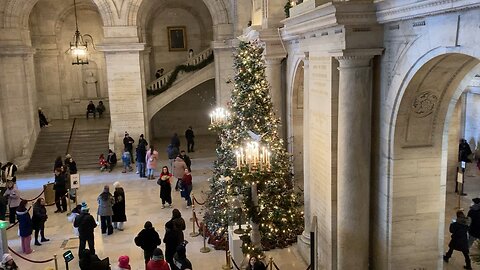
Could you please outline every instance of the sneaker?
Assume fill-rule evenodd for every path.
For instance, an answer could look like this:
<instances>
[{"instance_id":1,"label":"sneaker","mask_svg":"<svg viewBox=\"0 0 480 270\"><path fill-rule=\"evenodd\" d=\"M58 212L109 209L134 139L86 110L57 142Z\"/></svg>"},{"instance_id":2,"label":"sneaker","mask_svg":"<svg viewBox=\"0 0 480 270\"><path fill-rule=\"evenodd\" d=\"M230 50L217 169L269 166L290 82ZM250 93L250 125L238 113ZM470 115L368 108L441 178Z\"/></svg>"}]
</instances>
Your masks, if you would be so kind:
<instances>
[{"instance_id":1,"label":"sneaker","mask_svg":"<svg viewBox=\"0 0 480 270\"><path fill-rule=\"evenodd\" d=\"M167 205L170 207L168 208L172 208L173 207L172 204Z\"/></svg>"},{"instance_id":2,"label":"sneaker","mask_svg":"<svg viewBox=\"0 0 480 270\"><path fill-rule=\"evenodd\" d=\"M162 204L161 209L164 209L165 207L165 205L163 205Z\"/></svg>"},{"instance_id":3,"label":"sneaker","mask_svg":"<svg viewBox=\"0 0 480 270\"><path fill-rule=\"evenodd\" d=\"M187 209L189 209L191 207L187 205L186 208Z\"/></svg>"},{"instance_id":4,"label":"sneaker","mask_svg":"<svg viewBox=\"0 0 480 270\"><path fill-rule=\"evenodd\" d=\"M136 171L136 174L139 174L139 171Z\"/></svg>"}]
</instances>

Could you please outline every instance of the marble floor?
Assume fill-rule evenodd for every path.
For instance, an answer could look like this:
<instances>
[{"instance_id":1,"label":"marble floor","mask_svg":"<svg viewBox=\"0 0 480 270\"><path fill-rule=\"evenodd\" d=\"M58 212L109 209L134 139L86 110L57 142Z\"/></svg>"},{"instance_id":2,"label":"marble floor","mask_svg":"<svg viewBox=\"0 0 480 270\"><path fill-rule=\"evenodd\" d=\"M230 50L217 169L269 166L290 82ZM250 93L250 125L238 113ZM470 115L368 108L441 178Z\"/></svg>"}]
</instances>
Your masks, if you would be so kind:
<instances>
[{"instance_id":1,"label":"marble floor","mask_svg":"<svg viewBox=\"0 0 480 270\"><path fill-rule=\"evenodd\" d=\"M133 239L142 228L146 220L150 220L163 239L164 232L164 224L171 216L171 208L160 209L159 188L156 182L139 178L135 172L122 174L119 167L112 173L96 171L81 171L81 187L79 191L79 199L89 204L91 213L96 213L97 207L96 198L101 192L104 185L110 185L111 189L113 182L118 181L122 184L126 192L127 220L124 231L116 231L111 236L101 235L99 227L95 231L95 248L100 258L109 257L112 264L116 263L119 256L127 254L130 258L132 269L144 269L142 250L134 244ZM56 253L59 257L58 269L67 269L60 255L70 248L75 256L77 255L78 240L74 239L67 242L67 248L62 247L65 241L74 237L71 223L68 222L65 214L54 214L55 206L47 207L49 217L46 223L46 235L51 241L39 247L32 245L36 252L24 256L33 260L44 260L50 258ZM195 269L200 270L220 269L225 262L225 252L212 250L208 253L201 253L200 248L204 245L201 236L193 238L188 235L192 230L192 223L188 221L192 215L192 209L186 209L184 201L176 191L173 195L173 208L178 208L187 222L186 239L190 242L187 246L187 256L192 262ZM212 135L208 137L198 137L196 141L197 151L190 155L193 163L192 168L194 187L193 192L200 202L205 201L205 192L209 189L207 180L211 173L211 168L214 157L214 147L215 139ZM53 181L53 173L31 175L20 173L18 179L18 185L23 198L28 199L36 197L42 190L42 185ZM303 270L308 267L299 255L295 245L289 248L267 252L268 257L272 256L281 270ZM34 264L12 255L21 269L37 270L53 267L54 263ZM9 246L18 253L21 249L16 227L7 231ZM154 143L161 146L159 166L167 164L166 153L162 150L167 146L167 141L159 141ZM76 258L69 264L71 269L78 269L78 262ZM201 219L204 209L197 207L197 214ZM52 129L57 127L54 121ZM163 242L160 248L164 248Z\"/></svg>"}]
</instances>

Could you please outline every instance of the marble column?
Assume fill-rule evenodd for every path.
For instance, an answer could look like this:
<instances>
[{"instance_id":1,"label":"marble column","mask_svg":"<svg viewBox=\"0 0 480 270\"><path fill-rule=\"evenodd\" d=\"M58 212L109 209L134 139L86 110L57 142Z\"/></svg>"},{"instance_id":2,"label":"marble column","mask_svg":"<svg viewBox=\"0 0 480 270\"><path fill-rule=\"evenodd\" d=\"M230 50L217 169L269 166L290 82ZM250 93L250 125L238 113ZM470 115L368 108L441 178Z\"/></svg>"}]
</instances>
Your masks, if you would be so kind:
<instances>
[{"instance_id":1,"label":"marble column","mask_svg":"<svg viewBox=\"0 0 480 270\"><path fill-rule=\"evenodd\" d=\"M233 40L226 40L224 41L216 41L212 42L212 46L214 51L215 75L215 80L216 100L217 106L227 107L227 103L229 103L234 82L234 76L235 72L233 68L233 52L235 44Z\"/></svg>"},{"instance_id":2,"label":"marble column","mask_svg":"<svg viewBox=\"0 0 480 270\"><path fill-rule=\"evenodd\" d=\"M286 119L285 115L285 111L284 94L282 91L281 79L282 75L281 62L283 58L277 57L270 57L266 56L266 67L265 71L267 80L270 86L270 94L273 105L273 108L276 116L280 118L282 121ZM279 130L279 134L281 138L285 139L285 134L286 134L284 126L280 126Z\"/></svg>"},{"instance_id":3,"label":"marble column","mask_svg":"<svg viewBox=\"0 0 480 270\"><path fill-rule=\"evenodd\" d=\"M339 270L356 269L361 270L368 269L369 257L369 225L370 171L371 136L371 98L372 94L371 69L370 61L373 56L341 56L336 58L339 62L339 90L338 125L338 178L337 183L338 209L337 232L338 248L337 257Z\"/></svg>"},{"instance_id":4,"label":"marble column","mask_svg":"<svg viewBox=\"0 0 480 270\"><path fill-rule=\"evenodd\" d=\"M129 133L131 137L138 138L140 134L147 134L148 118L146 114L146 99L145 86L142 75L142 56L142 52L144 49L144 44L138 43L129 43L118 45L104 45L98 46L105 54L108 85L109 103L110 109L111 123L109 141L110 146L119 156L123 149L123 141L125 130Z\"/></svg>"}]
</instances>

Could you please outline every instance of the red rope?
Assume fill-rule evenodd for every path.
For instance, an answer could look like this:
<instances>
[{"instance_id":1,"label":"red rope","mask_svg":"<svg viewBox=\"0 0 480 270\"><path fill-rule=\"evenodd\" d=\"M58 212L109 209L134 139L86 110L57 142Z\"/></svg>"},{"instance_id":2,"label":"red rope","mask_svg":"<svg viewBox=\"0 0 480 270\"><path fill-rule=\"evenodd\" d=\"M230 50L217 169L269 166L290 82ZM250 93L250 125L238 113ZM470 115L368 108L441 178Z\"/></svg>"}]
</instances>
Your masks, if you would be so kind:
<instances>
[{"instance_id":1,"label":"red rope","mask_svg":"<svg viewBox=\"0 0 480 270\"><path fill-rule=\"evenodd\" d=\"M200 226L198 222L198 219L195 212L193 212L194 219L196 224L197 224L198 229L200 230Z\"/></svg>"},{"instance_id":2,"label":"red rope","mask_svg":"<svg viewBox=\"0 0 480 270\"><path fill-rule=\"evenodd\" d=\"M192 196L194 201L199 205L204 205L206 202L201 203L197 200L195 196Z\"/></svg>"},{"instance_id":3,"label":"red rope","mask_svg":"<svg viewBox=\"0 0 480 270\"><path fill-rule=\"evenodd\" d=\"M20 198L21 200L32 201L36 200L41 196L44 194L44 189L38 196L34 198L29 200L30 199L26 199Z\"/></svg>"},{"instance_id":4,"label":"red rope","mask_svg":"<svg viewBox=\"0 0 480 270\"><path fill-rule=\"evenodd\" d=\"M38 261L29 259L25 257L24 257L16 252L10 247L8 247L9 250L17 256L29 262L34 263L46 263L50 262L54 260L54 258L52 258L45 260Z\"/></svg>"}]
</instances>

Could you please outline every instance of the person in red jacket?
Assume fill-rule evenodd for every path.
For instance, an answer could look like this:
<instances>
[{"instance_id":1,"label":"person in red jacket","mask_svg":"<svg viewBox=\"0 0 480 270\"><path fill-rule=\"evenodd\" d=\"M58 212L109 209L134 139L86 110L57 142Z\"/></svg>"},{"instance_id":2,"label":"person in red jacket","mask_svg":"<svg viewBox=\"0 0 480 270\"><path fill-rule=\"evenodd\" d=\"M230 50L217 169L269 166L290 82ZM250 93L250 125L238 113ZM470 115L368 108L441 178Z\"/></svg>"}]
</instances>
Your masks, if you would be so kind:
<instances>
[{"instance_id":1,"label":"person in red jacket","mask_svg":"<svg viewBox=\"0 0 480 270\"><path fill-rule=\"evenodd\" d=\"M164 256L162 251L160 248L156 248L154 251L152 259L147 263L147 265L146 270L171 270L171 268L169 264L164 258Z\"/></svg>"}]
</instances>

